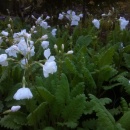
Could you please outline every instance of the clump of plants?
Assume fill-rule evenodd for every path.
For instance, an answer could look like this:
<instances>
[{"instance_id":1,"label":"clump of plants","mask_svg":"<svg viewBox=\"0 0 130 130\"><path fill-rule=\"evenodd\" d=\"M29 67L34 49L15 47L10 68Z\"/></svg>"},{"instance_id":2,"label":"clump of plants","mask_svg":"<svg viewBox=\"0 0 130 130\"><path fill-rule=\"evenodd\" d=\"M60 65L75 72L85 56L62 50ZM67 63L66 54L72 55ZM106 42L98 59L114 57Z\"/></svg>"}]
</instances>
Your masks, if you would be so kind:
<instances>
[{"instance_id":1,"label":"clump of plants","mask_svg":"<svg viewBox=\"0 0 130 130\"><path fill-rule=\"evenodd\" d=\"M83 15L72 10L68 10L67 12L60 12L58 18L61 23L61 26L51 27L49 24L50 16L41 16L37 18L32 15L32 20L36 24L28 26L19 26L16 19L8 18L6 28L1 30L0 37L0 93L1 97L0 106L0 128L3 129L21 130L25 129L32 130L68 130L72 129L83 130L129 130L130 128L129 122L130 112L129 102L130 94L130 80L129 69L130 47L129 43L130 39L129 37L130 33L127 28L129 21L123 17L118 18L113 20L110 16L102 16L102 19L95 18L90 16L85 22L83 26L81 22ZM104 39L101 40L103 31L108 31Z\"/></svg>"}]
</instances>

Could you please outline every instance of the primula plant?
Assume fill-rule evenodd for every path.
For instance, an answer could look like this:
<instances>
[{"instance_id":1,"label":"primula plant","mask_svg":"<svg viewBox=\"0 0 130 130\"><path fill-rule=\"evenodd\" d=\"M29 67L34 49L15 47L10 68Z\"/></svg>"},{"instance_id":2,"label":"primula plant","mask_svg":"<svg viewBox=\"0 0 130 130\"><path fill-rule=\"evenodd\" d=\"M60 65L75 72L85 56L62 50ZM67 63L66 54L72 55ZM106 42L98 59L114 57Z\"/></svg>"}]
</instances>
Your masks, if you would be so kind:
<instances>
[{"instance_id":1,"label":"primula plant","mask_svg":"<svg viewBox=\"0 0 130 130\"><path fill-rule=\"evenodd\" d=\"M81 23L82 14L77 15L74 11L68 9L67 14L63 12L59 14L59 22L65 18L69 23L61 26L51 27L47 21L53 18L48 16L43 20L43 16L36 18L32 15L32 21L34 21L34 25L25 29L16 27L14 19L10 18L7 25L0 33L0 92L1 96L0 107L0 128L3 129L22 130L26 129L31 130L69 130L73 129L80 130L129 130L130 128L129 122L130 114L129 100L130 94L130 79L129 70L130 48L129 44L130 38L130 33L127 27L129 21L122 17L119 18L114 21L114 28L110 28L111 22L109 22L104 18L99 19L90 16L88 20L83 26ZM107 29L107 36L102 40L102 33ZM104 26L105 21L107 25L109 26Z\"/></svg>"}]
</instances>

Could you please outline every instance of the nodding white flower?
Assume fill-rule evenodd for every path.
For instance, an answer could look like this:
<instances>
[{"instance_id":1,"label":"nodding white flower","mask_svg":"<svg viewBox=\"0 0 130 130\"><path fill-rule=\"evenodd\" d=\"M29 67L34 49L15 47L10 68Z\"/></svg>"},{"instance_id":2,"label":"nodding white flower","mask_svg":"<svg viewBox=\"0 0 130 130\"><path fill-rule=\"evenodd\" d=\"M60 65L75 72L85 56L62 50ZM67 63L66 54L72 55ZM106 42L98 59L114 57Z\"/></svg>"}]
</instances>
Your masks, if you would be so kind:
<instances>
[{"instance_id":1,"label":"nodding white flower","mask_svg":"<svg viewBox=\"0 0 130 130\"><path fill-rule=\"evenodd\" d=\"M18 89L16 93L14 94L13 98L16 100L29 99L31 99L33 96L29 88L21 87L23 88Z\"/></svg>"},{"instance_id":2,"label":"nodding white flower","mask_svg":"<svg viewBox=\"0 0 130 130\"><path fill-rule=\"evenodd\" d=\"M17 46L15 45L13 45L4 51L10 56L17 57L17 54L19 50Z\"/></svg>"},{"instance_id":3,"label":"nodding white flower","mask_svg":"<svg viewBox=\"0 0 130 130\"><path fill-rule=\"evenodd\" d=\"M46 19L50 19L50 16L47 16Z\"/></svg>"},{"instance_id":4,"label":"nodding white flower","mask_svg":"<svg viewBox=\"0 0 130 130\"><path fill-rule=\"evenodd\" d=\"M71 50L66 53L68 54L73 54L73 50Z\"/></svg>"},{"instance_id":5,"label":"nodding white flower","mask_svg":"<svg viewBox=\"0 0 130 130\"><path fill-rule=\"evenodd\" d=\"M58 19L62 20L64 17L64 15L60 13Z\"/></svg>"},{"instance_id":6,"label":"nodding white flower","mask_svg":"<svg viewBox=\"0 0 130 130\"><path fill-rule=\"evenodd\" d=\"M21 52L22 55L26 56L28 53L28 56L34 56L35 53L34 50L35 49L33 45L33 41L30 41L30 45L27 43L26 43L25 39L21 39L19 43L18 42L18 47Z\"/></svg>"},{"instance_id":7,"label":"nodding white flower","mask_svg":"<svg viewBox=\"0 0 130 130\"><path fill-rule=\"evenodd\" d=\"M48 27L48 23L44 21L42 21L39 23L41 24L39 25L45 29L49 28Z\"/></svg>"},{"instance_id":8,"label":"nodding white flower","mask_svg":"<svg viewBox=\"0 0 130 130\"><path fill-rule=\"evenodd\" d=\"M19 106L12 106L11 108L11 112L15 112L19 110L21 107L22 106L17 105Z\"/></svg>"},{"instance_id":9,"label":"nodding white flower","mask_svg":"<svg viewBox=\"0 0 130 130\"><path fill-rule=\"evenodd\" d=\"M55 36L56 36L56 33L57 29L53 29L51 32L52 35Z\"/></svg>"},{"instance_id":10,"label":"nodding white flower","mask_svg":"<svg viewBox=\"0 0 130 130\"><path fill-rule=\"evenodd\" d=\"M13 38L14 38L14 42L17 42L15 43L22 41L20 40L25 40L25 37L27 41L31 39L31 34L27 33L25 28L24 30L23 28L23 30L20 31L22 32L14 33Z\"/></svg>"},{"instance_id":11,"label":"nodding white flower","mask_svg":"<svg viewBox=\"0 0 130 130\"><path fill-rule=\"evenodd\" d=\"M41 45L43 48L44 49L48 48L49 44L49 41L42 41Z\"/></svg>"},{"instance_id":12,"label":"nodding white flower","mask_svg":"<svg viewBox=\"0 0 130 130\"><path fill-rule=\"evenodd\" d=\"M0 37L0 46L3 41L2 37Z\"/></svg>"},{"instance_id":13,"label":"nodding white flower","mask_svg":"<svg viewBox=\"0 0 130 130\"><path fill-rule=\"evenodd\" d=\"M129 22L129 21L124 18L125 17L120 17L119 22L120 20L120 29L123 30L125 29Z\"/></svg>"},{"instance_id":14,"label":"nodding white flower","mask_svg":"<svg viewBox=\"0 0 130 130\"><path fill-rule=\"evenodd\" d=\"M48 34L47 36L46 34L42 36L41 39L41 40L45 40L48 39Z\"/></svg>"},{"instance_id":15,"label":"nodding white flower","mask_svg":"<svg viewBox=\"0 0 130 130\"><path fill-rule=\"evenodd\" d=\"M8 66L7 58L7 54L1 54L0 57L0 64L3 66Z\"/></svg>"},{"instance_id":16,"label":"nodding white flower","mask_svg":"<svg viewBox=\"0 0 130 130\"><path fill-rule=\"evenodd\" d=\"M9 33L5 31L2 31L1 34L5 36L8 36Z\"/></svg>"},{"instance_id":17,"label":"nodding white flower","mask_svg":"<svg viewBox=\"0 0 130 130\"><path fill-rule=\"evenodd\" d=\"M79 17L82 18L83 16L83 14L79 14Z\"/></svg>"},{"instance_id":18,"label":"nodding white flower","mask_svg":"<svg viewBox=\"0 0 130 130\"><path fill-rule=\"evenodd\" d=\"M100 16L104 17L108 15L107 14L104 13Z\"/></svg>"},{"instance_id":19,"label":"nodding white flower","mask_svg":"<svg viewBox=\"0 0 130 130\"><path fill-rule=\"evenodd\" d=\"M35 23L38 24L40 24L42 20L42 18L40 16Z\"/></svg>"},{"instance_id":20,"label":"nodding white flower","mask_svg":"<svg viewBox=\"0 0 130 130\"><path fill-rule=\"evenodd\" d=\"M96 19L95 18L92 22L97 29L99 29L100 25L100 21Z\"/></svg>"},{"instance_id":21,"label":"nodding white flower","mask_svg":"<svg viewBox=\"0 0 130 130\"><path fill-rule=\"evenodd\" d=\"M80 17L76 15L73 15L72 17L71 26L74 25L76 25L77 27L79 20L80 22Z\"/></svg>"},{"instance_id":22,"label":"nodding white flower","mask_svg":"<svg viewBox=\"0 0 130 130\"><path fill-rule=\"evenodd\" d=\"M50 75L48 74L52 74L56 72L57 70L57 66L55 60L54 62L55 58L54 56L50 56L51 54L49 47L48 50L47 48L44 52L44 55L47 60L43 66L43 73L45 78L46 78Z\"/></svg>"},{"instance_id":23,"label":"nodding white flower","mask_svg":"<svg viewBox=\"0 0 130 130\"><path fill-rule=\"evenodd\" d=\"M46 78L50 75L48 74L52 74L56 72L57 70L57 66L55 61L53 60L51 61L47 61L43 66L43 73L45 78Z\"/></svg>"},{"instance_id":24,"label":"nodding white flower","mask_svg":"<svg viewBox=\"0 0 130 130\"><path fill-rule=\"evenodd\" d=\"M45 58L48 59L51 54L50 49L49 48L45 50L44 53Z\"/></svg>"},{"instance_id":25,"label":"nodding white flower","mask_svg":"<svg viewBox=\"0 0 130 130\"><path fill-rule=\"evenodd\" d=\"M28 64L28 60L25 58L20 61L21 65L22 68L26 68L24 67Z\"/></svg>"}]
</instances>

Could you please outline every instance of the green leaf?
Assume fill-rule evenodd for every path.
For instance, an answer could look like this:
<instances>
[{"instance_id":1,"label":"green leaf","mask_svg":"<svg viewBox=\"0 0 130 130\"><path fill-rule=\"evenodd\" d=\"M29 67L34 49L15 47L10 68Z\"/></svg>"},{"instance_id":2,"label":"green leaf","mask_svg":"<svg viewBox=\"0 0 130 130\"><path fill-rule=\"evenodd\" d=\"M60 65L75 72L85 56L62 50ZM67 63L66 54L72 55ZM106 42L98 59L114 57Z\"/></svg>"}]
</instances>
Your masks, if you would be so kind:
<instances>
[{"instance_id":1,"label":"green leaf","mask_svg":"<svg viewBox=\"0 0 130 130\"><path fill-rule=\"evenodd\" d=\"M102 102L103 101L101 101L94 96L95 95L89 94L90 98L91 98L91 102L93 102L95 104L93 108L94 108L94 112L95 111L98 118L98 123L97 121L98 127L97 125L97 130L103 130L101 129L110 130L118 130L119 126L119 124L116 124L115 120L113 116L111 114L104 106ZM120 130L122 130L124 129L120 127ZM109 100L105 98L104 100Z\"/></svg>"},{"instance_id":2,"label":"green leaf","mask_svg":"<svg viewBox=\"0 0 130 130\"><path fill-rule=\"evenodd\" d=\"M44 85L43 78L41 77L36 76L36 80L35 78L37 86L43 86Z\"/></svg>"},{"instance_id":3,"label":"green leaf","mask_svg":"<svg viewBox=\"0 0 130 130\"><path fill-rule=\"evenodd\" d=\"M65 58L64 64L67 70L67 72L68 70L70 74L71 73L76 74L77 72L76 68L74 64L69 58Z\"/></svg>"},{"instance_id":4,"label":"green leaf","mask_svg":"<svg viewBox=\"0 0 130 130\"><path fill-rule=\"evenodd\" d=\"M68 105L63 109L62 116L65 121L69 122L72 121L70 122L75 122L81 117L84 112L86 103L86 98L84 94L79 94L81 95L78 95L70 101Z\"/></svg>"},{"instance_id":5,"label":"green leaf","mask_svg":"<svg viewBox=\"0 0 130 130\"><path fill-rule=\"evenodd\" d=\"M14 121L12 116L10 115L5 115L0 121L0 125L3 127L15 130L19 130L21 126L22 125L20 125L15 122Z\"/></svg>"},{"instance_id":6,"label":"green leaf","mask_svg":"<svg viewBox=\"0 0 130 130\"><path fill-rule=\"evenodd\" d=\"M78 83L72 90L70 95L72 96L70 97L75 97L80 94L83 94L84 92L84 82L80 82L82 83Z\"/></svg>"},{"instance_id":7,"label":"green leaf","mask_svg":"<svg viewBox=\"0 0 130 130\"><path fill-rule=\"evenodd\" d=\"M42 130L56 130L52 127L47 127Z\"/></svg>"},{"instance_id":8,"label":"green leaf","mask_svg":"<svg viewBox=\"0 0 130 130\"><path fill-rule=\"evenodd\" d=\"M68 103L70 99L70 92L68 80L65 74L61 74L59 85L57 87L55 97L56 95L56 101L61 105L63 105L68 104Z\"/></svg>"},{"instance_id":9,"label":"green leaf","mask_svg":"<svg viewBox=\"0 0 130 130\"><path fill-rule=\"evenodd\" d=\"M55 97L53 97L55 96L51 94L46 88L42 87L37 87L38 95L40 96L49 103L53 101Z\"/></svg>"},{"instance_id":10,"label":"green leaf","mask_svg":"<svg viewBox=\"0 0 130 130\"><path fill-rule=\"evenodd\" d=\"M42 119L45 113L47 104L46 102L42 102L35 110L28 115L27 119L29 124L34 125L32 124L38 123L39 120Z\"/></svg>"},{"instance_id":11,"label":"green leaf","mask_svg":"<svg viewBox=\"0 0 130 130\"><path fill-rule=\"evenodd\" d=\"M99 60L97 64L100 68L101 67L103 66L112 64L113 58L115 51L115 47L111 46L113 47L108 48L105 52L103 51L99 57Z\"/></svg>"},{"instance_id":12,"label":"green leaf","mask_svg":"<svg viewBox=\"0 0 130 130\"><path fill-rule=\"evenodd\" d=\"M64 122L62 123L58 122L58 125L63 127L66 126L69 128L73 129L77 127L77 123L75 122L70 122L72 121L68 122Z\"/></svg>"},{"instance_id":13,"label":"green leaf","mask_svg":"<svg viewBox=\"0 0 130 130\"><path fill-rule=\"evenodd\" d=\"M130 121L129 123L130 115L130 111L126 111L128 112L125 112L123 116L120 118L118 122L120 123L123 128L125 128L125 130L130 130Z\"/></svg>"},{"instance_id":14,"label":"green leaf","mask_svg":"<svg viewBox=\"0 0 130 130\"><path fill-rule=\"evenodd\" d=\"M95 89L96 88L96 84L90 72L87 68L83 68L84 79L86 83L87 82L88 87L91 89Z\"/></svg>"},{"instance_id":15,"label":"green leaf","mask_svg":"<svg viewBox=\"0 0 130 130\"><path fill-rule=\"evenodd\" d=\"M79 37L76 42L76 45L82 46L86 46L86 47L91 43L92 39L92 37L88 35L89 36L79 36Z\"/></svg>"},{"instance_id":16,"label":"green leaf","mask_svg":"<svg viewBox=\"0 0 130 130\"><path fill-rule=\"evenodd\" d=\"M125 63L128 68L130 68L130 54L123 53L125 54L123 54L125 61Z\"/></svg>"}]
</instances>

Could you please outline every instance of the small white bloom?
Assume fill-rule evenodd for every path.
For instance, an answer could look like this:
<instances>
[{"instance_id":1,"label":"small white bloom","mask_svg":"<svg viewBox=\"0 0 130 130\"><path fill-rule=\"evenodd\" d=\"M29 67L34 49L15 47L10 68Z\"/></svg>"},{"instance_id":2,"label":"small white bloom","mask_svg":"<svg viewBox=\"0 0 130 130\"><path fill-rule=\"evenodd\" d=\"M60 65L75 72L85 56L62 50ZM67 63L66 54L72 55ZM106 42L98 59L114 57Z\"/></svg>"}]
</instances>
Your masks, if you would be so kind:
<instances>
[{"instance_id":1,"label":"small white bloom","mask_svg":"<svg viewBox=\"0 0 130 130\"><path fill-rule=\"evenodd\" d=\"M12 106L11 109L12 112L14 112L18 111L21 107L22 106Z\"/></svg>"},{"instance_id":2,"label":"small white bloom","mask_svg":"<svg viewBox=\"0 0 130 130\"><path fill-rule=\"evenodd\" d=\"M18 89L16 93L14 94L13 98L16 100L27 99L31 99L33 96L29 88L27 88L23 87L23 88Z\"/></svg>"},{"instance_id":3,"label":"small white bloom","mask_svg":"<svg viewBox=\"0 0 130 130\"><path fill-rule=\"evenodd\" d=\"M44 49L48 48L49 44L49 41L42 41L41 45L43 48Z\"/></svg>"},{"instance_id":4,"label":"small white bloom","mask_svg":"<svg viewBox=\"0 0 130 130\"><path fill-rule=\"evenodd\" d=\"M0 57L0 64L3 66L8 66L7 58L7 54L1 54Z\"/></svg>"},{"instance_id":5,"label":"small white bloom","mask_svg":"<svg viewBox=\"0 0 130 130\"><path fill-rule=\"evenodd\" d=\"M1 34L5 36L8 36L9 33L5 31L2 31Z\"/></svg>"},{"instance_id":6,"label":"small white bloom","mask_svg":"<svg viewBox=\"0 0 130 130\"><path fill-rule=\"evenodd\" d=\"M73 50L71 50L66 53L68 54L73 54Z\"/></svg>"},{"instance_id":7,"label":"small white bloom","mask_svg":"<svg viewBox=\"0 0 130 130\"><path fill-rule=\"evenodd\" d=\"M100 21L96 19L95 18L92 22L97 29L99 29L100 25Z\"/></svg>"},{"instance_id":8,"label":"small white bloom","mask_svg":"<svg viewBox=\"0 0 130 130\"><path fill-rule=\"evenodd\" d=\"M75 25L76 27L78 25L78 21L72 20L71 22L71 26Z\"/></svg>"},{"instance_id":9,"label":"small white bloom","mask_svg":"<svg viewBox=\"0 0 130 130\"><path fill-rule=\"evenodd\" d=\"M26 68L24 67L28 64L28 60L25 58L20 61L21 65L22 68Z\"/></svg>"},{"instance_id":10,"label":"small white bloom","mask_svg":"<svg viewBox=\"0 0 130 130\"><path fill-rule=\"evenodd\" d=\"M48 34L47 36L46 34L42 36L41 39L41 40L45 40L48 39Z\"/></svg>"},{"instance_id":11,"label":"small white bloom","mask_svg":"<svg viewBox=\"0 0 130 130\"><path fill-rule=\"evenodd\" d=\"M83 14L79 14L79 17L82 18L83 16Z\"/></svg>"},{"instance_id":12,"label":"small white bloom","mask_svg":"<svg viewBox=\"0 0 130 130\"><path fill-rule=\"evenodd\" d=\"M64 15L60 13L58 19L62 20L64 16Z\"/></svg>"},{"instance_id":13,"label":"small white bloom","mask_svg":"<svg viewBox=\"0 0 130 130\"><path fill-rule=\"evenodd\" d=\"M44 53L45 58L48 59L51 54L50 49L49 48L45 50Z\"/></svg>"},{"instance_id":14,"label":"small white bloom","mask_svg":"<svg viewBox=\"0 0 130 130\"><path fill-rule=\"evenodd\" d=\"M17 54L19 50L17 46L15 45L13 45L4 51L10 56L17 57Z\"/></svg>"},{"instance_id":15,"label":"small white bloom","mask_svg":"<svg viewBox=\"0 0 130 130\"><path fill-rule=\"evenodd\" d=\"M53 29L51 32L51 33L54 37L56 34L57 29Z\"/></svg>"},{"instance_id":16,"label":"small white bloom","mask_svg":"<svg viewBox=\"0 0 130 130\"><path fill-rule=\"evenodd\" d=\"M49 28L48 27L48 23L44 21L41 21L40 26L44 28L45 29Z\"/></svg>"},{"instance_id":17,"label":"small white bloom","mask_svg":"<svg viewBox=\"0 0 130 130\"><path fill-rule=\"evenodd\" d=\"M46 19L50 19L50 16L47 16Z\"/></svg>"},{"instance_id":18,"label":"small white bloom","mask_svg":"<svg viewBox=\"0 0 130 130\"><path fill-rule=\"evenodd\" d=\"M108 15L107 14L104 13L100 16L104 17Z\"/></svg>"},{"instance_id":19,"label":"small white bloom","mask_svg":"<svg viewBox=\"0 0 130 130\"><path fill-rule=\"evenodd\" d=\"M119 22L120 20L120 29L123 30L125 29L129 22L129 21L124 18L125 17L120 17Z\"/></svg>"},{"instance_id":20,"label":"small white bloom","mask_svg":"<svg viewBox=\"0 0 130 130\"><path fill-rule=\"evenodd\" d=\"M3 41L2 37L0 37L0 46Z\"/></svg>"},{"instance_id":21,"label":"small white bloom","mask_svg":"<svg viewBox=\"0 0 130 130\"><path fill-rule=\"evenodd\" d=\"M52 74L56 72L57 70L57 66L55 61L53 60L51 61L47 61L43 66L43 73L45 78L46 78L50 75L48 74Z\"/></svg>"}]
</instances>

